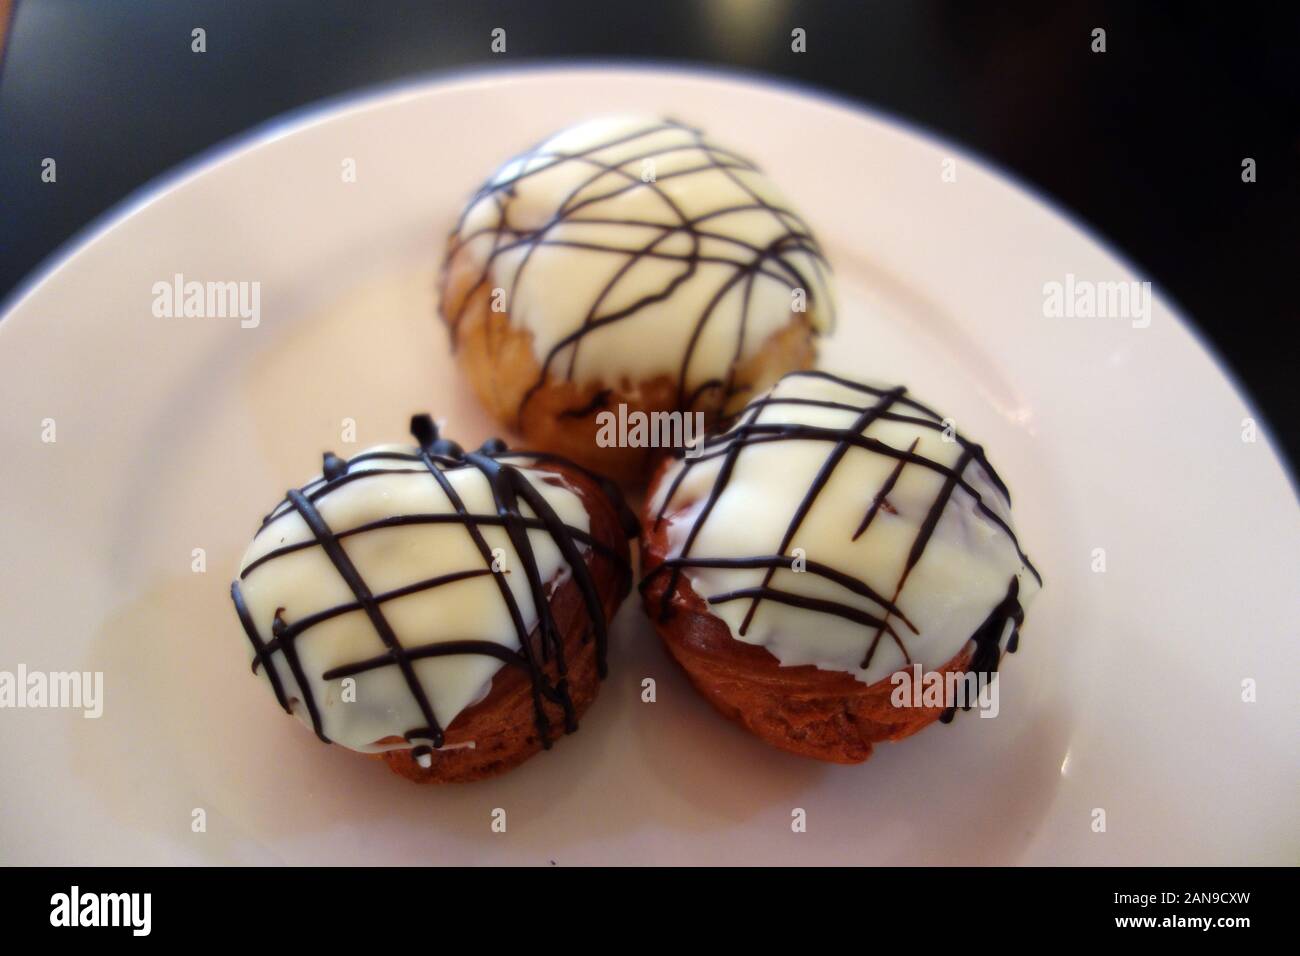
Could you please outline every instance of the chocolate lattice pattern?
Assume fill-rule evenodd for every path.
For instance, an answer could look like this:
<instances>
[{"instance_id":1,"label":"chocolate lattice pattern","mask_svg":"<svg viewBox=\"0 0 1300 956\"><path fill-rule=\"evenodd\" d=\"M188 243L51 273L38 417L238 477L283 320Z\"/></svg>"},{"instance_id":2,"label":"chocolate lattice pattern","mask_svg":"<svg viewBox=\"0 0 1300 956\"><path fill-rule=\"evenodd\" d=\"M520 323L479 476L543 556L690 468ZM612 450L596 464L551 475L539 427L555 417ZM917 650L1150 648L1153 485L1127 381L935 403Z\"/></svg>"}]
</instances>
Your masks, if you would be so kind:
<instances>
[{"instance_id":1,"label":"chocolate lattice pattern","mask_svg":"<svg viewBox=\"0 0 1300 956\"><path fill-rule=\"evenodd\" d=\"M558 367L562 353L569 352L561 377L572 381L582 340L603 327L635 317L644 307L667 299L707 263L725 267L684 348L677 377L677 408L691 409L706 392L722 389L723 402L745 386L734 381L735 360L725 380L710 377L687 393L688 371L705 330L727 295L740 286L742 299L736 334L735 357L744 347L754 283L761 278L807 293L809 308L819 308L828 327L833 323L833 300L818 301L816 290L825 288L830 268L807 224L793 210L766 200L748 179L762 174L751 161L706 141L701 132L672 120L662 120L571 153L544 152L545 140L502 168L518 170L513 175L492 177L472 198L452 234L447 263L476 238L492 238L479 279L448 316L453 340L473 292L487 286L495 261L518 248L526 251L507 291L507 301L514 303L519 282L538 248L557 247L626 255L626 261L596 295L580 326L557 341L544 358L538 379L526 392L518 414ZM590 167L590 173L559 204L555 213L539 228L525 229L512 224L512 204L519 184L566 162ZM743 198L736 203L692 215L663 186L673 180L717 172L726 177ZM669 222L605 217L591 208L639 189L655 195L654 207ZM719 219L755 211L767 214L776 228L769 239L760 246L716 224ZM646 276L639 266L656 266L667 261L681 266L668 282L648 282L648 291L616 309L609 302L623 302ZM645 179L640 165L680 153L698 154L699 162ZM556 237L559 227L577 224L600 229L600 236L629 236L627 244ZM462 234L468 214L484 201L496 206L493 225ZM689 248L672 252L672 240L685 235ZM665 133L679 134L667 144L646 143ZM643 243L636 240L646 231L653 235Z\"/></svg>"},{"instance_id":2,"label":"chocolate lattice pattern","mask_svg":"<svg viewBox=\"0 0 1300 956\"><path fill-rule=\"evenodd\" d=\"M550 747L550 723L543 706L544 699L563 708L566 733L577 728L567 682L563 638L555 621L528 534L530 530L546 531L563 557L582 596L597 647L598 671L604 677L607 637L602 603L580 547L590 548L630 573L620 556L584 530L565 524L511 458L542 465L555 459L548 455L510 451L495 438L471 453L441 437L429 416L413 417L411 429L419 445L419 452L372 451L345 461L327 452L322 476L299 490L294 490L263 520L259 534L280 517L296 510L311 531L312 538L271 550L246 566L230 589L237 611L254 651L253 672L263 667L282 708L292 713L292 703L273 659L278 653L292 674L316 734L327 743L319 708L296 646L317 624L351 612L362 610L386 649L382 654L329 669L318 678L329 682L384 667L398 667L425 723L403 733L418 757L444 745L445 736L412 663L425 658L469 654L487 655L526 671L531 679L536 726L544 747ZM464 639L405 646L384 615L385 602L470 578L492 576L515 628L519 651L490 640ZM460 524L471 537L484 565L424 579L375 595L340 543L347 538L398 526ZM288 623L277 610L269 639L260 633L243 598L240 582L283 556L314 546L323 550L355 599ZM380 476L423 474L436 484L451 506L449 512L396 515L343 530L331 529L316 506L321 499L350 483ZM480 529L485 526L503 526L523 568L538 616L536 648L517 600ZM460 469L477 469L489 481L496 507L496 514L470 514L446 473ZM379 460L393 466L353 470L353 465ZM557 679L550 681L543 667L553 660ZM520 503L526 504L534 516L523 515Z\"/></svg>"},{"instance_id":3,"label":"chocolate lattice pattern","mask_svg":"<svg viewBox=\"0 0 1300 956\"><path fill-rule=\"evenodd\" d=\"M705 462L721 458L716 478L676 557L668 558L641 582L642 591L662 572L670 575L659 609L664 618L671 613L671 600L684 568L765 569L760 585L702 596L711 605L743 600L748 605L738 631L745 635L762 601L770 601L848 620L867 628L872 634L860 667L868 668L880 641L886 636L896 644L910 665L911 658L902 629L917 633L900 604L909 575L920 560L944 512L958 489L970 497L980 515L1003 533L1023 565L1041 585L1041 577L1024 553L1009 523L993 510L964 474L976 462L1009 509L1010 492L986 459L983 448L952 431L952 437L962 450L951 466L916 452L919 438L905 448L892 446L868 434L874 422L890 421L943 433L947 424L938 414L907 396L905 388L879 389L817 371L791 372L783 381L801 376L826 380L864 396L861 404L776 395L774 390L754 400L736 415L730 429L707 438L702 455L681 461L654 519L658 529L680 486L692 469ZM861 520L844 532L856 541L888 505L888 497L906 467L923 468L944 477L921 522L889 598L846 570L806 559L803 571L829 581L876 607L869 611L858 604L808 595L772 584L777 569L794 569L795 556L787 553L799 529L845 456L854 449L886 457L894 462L885 481L871 497ZM794 510L772 554L738 558L691 554L693 547L746 450L761 445L796 441L822 442L829 452ZM1014 653L1023 616L1018 599L1019 577L1012 575L1006 595L972 636L976 646L968 670L990 674L997 669L1006 622L1013 622L1006 649ZM784 405L831 409L853 416L844 427L835 427L792 422L758 421L765 410ZM943 717L951 719L951 707Z\"/></svg>"}]
</instances>

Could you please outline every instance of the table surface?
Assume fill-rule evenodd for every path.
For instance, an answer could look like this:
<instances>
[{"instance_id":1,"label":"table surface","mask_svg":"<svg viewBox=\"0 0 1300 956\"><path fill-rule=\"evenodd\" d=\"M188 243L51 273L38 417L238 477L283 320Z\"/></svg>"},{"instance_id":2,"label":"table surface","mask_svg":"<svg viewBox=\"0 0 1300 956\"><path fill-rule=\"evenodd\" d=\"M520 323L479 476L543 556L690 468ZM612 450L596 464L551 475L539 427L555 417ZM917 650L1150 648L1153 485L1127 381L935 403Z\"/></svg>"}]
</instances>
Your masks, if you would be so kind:
<instances>
[{"instance_id":1,"label":"table surface","mask_svg":"<svg viewBox=\"0 0 1300 956\"><path fill-rule=\"evenodd\" d=\"M1123 254L1190 318L1260 410L1294 463L1300 455L1300 430L1287 427L1297 413L1295 327L1300 306L1290 282L1300 255L1300 76L1294 64L1300 13L1276 4L1141 6L1117 2L983 6L932 2L796 2L728 0L626 4L579 2L356 2L320 0L77 3L72 0L0 0L0 207L0 298L13 294L64 243L117 202L169 168L279 113L352 90L471 65L515 65L546 60L623 58L749 70L830 91L902 118L981 155L1064 208ZM41 182L45 157L57 158L57 183ZM507 52L491 52L491 31L506 29ZM191 52L191 30L206 30L206 53ZM790 49L795 27L806 31L806 52ZM1106 52L1090 49L1095 28L1106 30ZM1256 182L1241 180L1245 158L1256 160Z\"/></svg>"}]
</instances>

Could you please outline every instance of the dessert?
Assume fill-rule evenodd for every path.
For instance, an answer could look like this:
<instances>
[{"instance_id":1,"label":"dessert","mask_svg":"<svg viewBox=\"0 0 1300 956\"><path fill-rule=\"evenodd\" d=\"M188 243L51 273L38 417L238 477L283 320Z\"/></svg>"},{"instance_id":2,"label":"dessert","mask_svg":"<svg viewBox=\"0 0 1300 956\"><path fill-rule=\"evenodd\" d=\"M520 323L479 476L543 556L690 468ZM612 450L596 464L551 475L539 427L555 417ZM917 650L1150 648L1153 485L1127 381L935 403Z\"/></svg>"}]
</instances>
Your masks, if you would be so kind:
<instances>
[{"instance_id":1,"label":"dessert","mask_svg":"<svg viewBox=\"0 0 1300 956\"><path fill-rule=\"evenodd\" d=\"M1004 650L1015 652L1024 608L1042 582L1018 543L1011 521L1010 494L981 449L902 389L862 384L819 371L791 372L737 415L729 427L707 438L700 457L665 460L652 483L643 514L642 590L646 607L669 651L715 708L778 747L828 761L852 764L868 759L876 742L900 739L953 712L951 706L896 706L892 676L917 665L934 674L994 673Z\"/></svg>"},{"instance_id":2,"label":"dessert","mask_svg":"<svg viewBox=\"0 0 1300 956\"><path fill-rule=\"evenodd\" d=\"M281 706L312 728L320 739L383 758L394 772L418 782L468 781L506 771L573 729L595 696L606 669L607 623L631 585L627 539L637 528L614 486L555 456L509 450L496 439L469 453L442 437L428 415L411 419L417 445L379 445L346 460L327 453L321 475L287 495L266 517L245 554L230 593L251 647L252 670L270 686Z\"/></svg>"},{"instance_id":3,"label":"dessert","mask_svg":"<svg viewBox=\"0 0 1300 956\"><path fill-rule=\"evenodd\" d=\"M645 478L653 448L608 442L600 434L602 413L696 413L704 423L739 407L787 371L813 365L816 336L830 328L835 314L829 268L812 231L754 164L674 120L619 116L591 120L560 132L502 166L473 196L451 235L441 279L441 309L459 360L483 405L532 446L559 453L625 482Z\"/></svg>"}]
</instances>

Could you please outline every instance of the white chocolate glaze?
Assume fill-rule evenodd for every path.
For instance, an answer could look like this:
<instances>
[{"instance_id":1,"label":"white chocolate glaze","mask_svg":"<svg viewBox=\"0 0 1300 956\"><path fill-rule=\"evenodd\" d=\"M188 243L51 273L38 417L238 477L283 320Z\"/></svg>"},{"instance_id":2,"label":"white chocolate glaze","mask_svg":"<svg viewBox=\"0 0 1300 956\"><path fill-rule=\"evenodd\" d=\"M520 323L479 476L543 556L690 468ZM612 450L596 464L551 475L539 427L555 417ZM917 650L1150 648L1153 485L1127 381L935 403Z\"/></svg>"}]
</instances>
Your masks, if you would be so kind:
<instances>
[{"instance_id":1,"label":"white chocolate glaze","mask_svg":"<svg viewBox=\"0 0 1300 956\"><path fill-rule=\"evenodd\" d=\"M627 389L664 375L679 382L679 394L689 396L711 387L730 388L732 367L752 356L770 335L790 325L793 311L806 311L814 329L825 331L833 320L834 303L828 267L813 235L769 180L748 161L708 141L697 131L673 121L631 116L593 119L565 130L504 165L470 202L454 234L449 257L469 256L489 287L503 290L511 323L530 332L538 362L552 374L586 384L598 382ZM791 293L803 289L804 302Z\"/></svg>"},{"instance_id":2,"label":"white chocolate glaze","mask_svg":"<svg viewBox=\"0 0 1300 956\"><path fill-rule=\"evenodd\" d=\"M504 581L513 595L527 634L538 625L538 612L522 560L504 525L475 523L502 574L494 574L464 522L395 524L363 530L363 526L403 516L455 516L456 508L416 446L386 445L368 449L347 462L341 480L319 476L302 488L372 593L388 625L406 652L450 641L486 641L515 652L521 649L517 630L499 582ZM284 652L251 655L261 679L270 685L270 667L298 719L313 727L304 699L314 700L323 737L364 753L415 746L420 764L427 765L429 737L407 734L428 724L402 670L391 663L355 674L355 700L344 700L344 678L325 679L326 673L386 654L386 644L303 514L287 499L270 514L244 555L234 594L263 645L274 640L276 615L289 627L322 612L350 605L356 608L310 625L292 640L307 685L306 694ZM462 710L484 698L503 660L482 654L462 653L411 660L412 671L441 728L448 728ZM589 532L589 517L577 492L555 472L534 469L505 451L494 459L512 463L567 527L580 536ZM501 505L486 474L474 466L433 455L433 459L469 516L498 516ZM544 527L525 530L538 574L550 595L572 572L553 536ZM469 570L478 575L393 597L391 592ZM517 513L525 519L538 517L521 497ZM403 744L378 744L389 737L406 738Z\"/></svg>"},{"instance_id":3,"label":"white chocolate glaze","mask_svg":"<svg viewBox=\"0 0 1300 956\"><path fill-rule=\"evenodd\" d=\"M1022 554L1011 526L1009 495L983 463L983 450L944 427L940 417L899 390L857 384L815 372L793 373L780 380L768 395L753 401L726 433L710 439L700 460L673 463L656 488L649 510L667 523L668 558L682 561L680 571L737 640L766 648L783 666L808 665L849 674L869 685L914 662L935 670L956 656L1006 598L1027 605L1041 584ZM712 559L749 559L762 556L798 557L802 548L803 572L790 559L774 569L700 566ZM717 600L734 592L769 587L746 625L752 599ZM1000 651L1016 625L1009 619L995 636ZM884 622L897 637L860 618L863 614ZM812 490L818 488L801 520L797 516ZM947 472L961 476L946 492ZM823 567L844 576L839 581L818 571ZM845 585L865 585L875 599ZM773 599L788 595L805 607ZM846 436L864 436L856 443L840 440ZM814 610L808 600L825 602Z\"/></svg>"}]
</instances>

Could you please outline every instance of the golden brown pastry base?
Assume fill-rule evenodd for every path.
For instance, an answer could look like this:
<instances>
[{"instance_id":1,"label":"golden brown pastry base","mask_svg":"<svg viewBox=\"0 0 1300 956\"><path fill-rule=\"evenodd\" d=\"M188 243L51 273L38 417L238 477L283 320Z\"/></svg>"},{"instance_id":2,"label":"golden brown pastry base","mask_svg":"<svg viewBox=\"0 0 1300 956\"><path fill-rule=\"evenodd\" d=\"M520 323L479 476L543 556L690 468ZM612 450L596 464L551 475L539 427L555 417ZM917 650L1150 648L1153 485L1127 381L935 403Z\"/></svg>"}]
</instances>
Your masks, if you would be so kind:
<instances>
[{"instance_id":1,"label":"golden brown pastry base","mask_svg":"<svg viewBox=\"0 0 1300 956\"><path fill-rule=\"evenodd\" d=\"M710 612L704 599L694 591L685 573L679 574L669 603L670 617L661 621L662 600L673 575L667 568L654 575L644 592L645 608L671 655L683 668L693 685L717 710L763 740L782 749L829 762L851 764L868 760L876 743L903 739L939 719L943 707L897 708L890 702L894 687L887 678L867 686L845 673L825 671L812 666L784 667L766 649L734 640L726 623ZM669 514L656 532L653 510L643 514L642 571L647 576L662 564L667 548ZM966 672L972 651L968 645L939 671ZM669 463L664 462L645 499L649 502Z\"/></svg>"},{"instance_id":2,"label":"golden brown pastry base","mask_svg":"<svg viewBox=\"0 0 1300 956\"><path fill-rule=\"evenodd\" d=\"M667 375L643 382L618 381L579 385L549 373L545 384L524 401L529 390L541 377L541 365L534 354L532 333L511 323L509 313L491 311L491 281L481 281L481 266L467 254L454 255L442 273L440 292L441 313L451 329L460 364L480 401L502 425L520 435L527 446L555 453L615 479L625 486L643 483L660 448L601 447L597 444L598 412L625 404L629 412L671 411L677 407L677 380ZM782 330L772 335L750 359L736 368L732 395L724 400L721 388L707 391L697 399L692 410L704 412L706 425L711 425L722 413L735 411L790 370L812 368L816 355L810 316L799 314Z\"/></svg>"},{"instance_id":3,"label":"golden brown pastry base","mask_svg":"<svg viewBox=\"0 0 1300 956\"><path fill-rule=\"evenodd\" d=\"M487 698L461 712L445 731L445 748L432 752L430 768L421 767L410 749L392 750L379 755L395 773L419 783L470 782L510 770L543 748L537 728L530 674L523 668L507 664L496 673ZM578 492L589 514L591 534L623 559L622 567L591 549L588 562L607 623L630 589L627 542L613 504L589 477L555 463L535 467L561 473ZM551 596L551 608L562 635L571 697L577 718L581 718L598 693L597 648L581 593L572 577ZM561 705L543 700L543 708L550 725L549 740L564 737L565 721ZM557 677L554 659L541 668L553 686ZM536 629L530 637L537 660L541 660ZM402 743L401 738L389 738L378 743ZM473 740L475 747L455 748Z\"/></svg>"}]
</instances>

